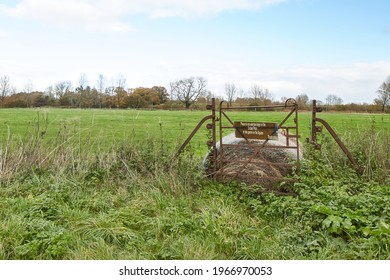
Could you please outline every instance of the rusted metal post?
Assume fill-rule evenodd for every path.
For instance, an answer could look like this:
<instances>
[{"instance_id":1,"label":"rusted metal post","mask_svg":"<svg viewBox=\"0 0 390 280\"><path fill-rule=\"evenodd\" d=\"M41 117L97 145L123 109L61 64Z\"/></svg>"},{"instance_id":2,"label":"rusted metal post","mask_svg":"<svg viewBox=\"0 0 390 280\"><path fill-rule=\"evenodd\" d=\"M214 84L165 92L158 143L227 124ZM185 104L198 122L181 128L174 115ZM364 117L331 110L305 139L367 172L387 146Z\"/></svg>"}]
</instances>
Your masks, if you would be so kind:
<instances>
[{"instance_id":1,"label":"rusted metal post","mask_svg":"<svg viewBox=\"0 0 390 280\"><path fill-rule=\"evenodd\" d=\"M296 145L297 153L296 151L297 157L297 162L296 160L297 168L298 173L300 170L300 153L299 136L299 126L298 109L298 105L296 101L294 100L295 116L294 122L295 122L296 127L295 131L296 135Z\"/></svg>"},{"instance_id":2,"label":"rusted metal post","mask_svg":"<svg viewBox=\"0 0 390 280\"><path fill-rule=\"evenodd\" d=\"M322 112L322 108L317 106L316 100L313 100L312 115L312 119L311 136L311 143L316 147L314 148L318 149L321 147L320 144L317 143L317 134L318 132L322 132L322 127L316 125L317 117L317 112Z\"/></svg>"},{"instance_id":3,"label":"rusted metal post","mask_svg":"<svg viewBox=\"0 0 390 280\"><path fill-rule=\"evenodd\" d=\"M353 156L344 144L340 139L337 134L330 125L326 121L322 119L317 117L316 114L318 112L322 112L322 108L316 106L316 100L313 100L312 117L311 142L316 148L320 148L320 146L317 142L317 133L322 131L321 127L317 126L317 122L319 122L324 125L324 126L331 135L336 142L344 153L348 158L353 165L358 174L362 174L362 169L361 167L354 158Z\"/></svg>"},{"instance_id":4,"label":"rusted metal post","mask_svg":"<svg viewBox=\"0 0 390 280\"><path fill-rule=\"evenodd\" d=\"M220 143L219 150L219 156L218 167L219 174L222 174L223 172L223 133L222 131L223 125L222 121L223 117L222 118L223 110L223 105L224 101L221 101L219 107L219 139Z\"/></svg>"},{"instance_id":5,"label":"rusted metal post","mask_svg":"<svg viewBox=\"0 0 390 280\"><path fill-rule=\"evenodd\" d=\"M212 98L212 101L211 108L208 105L207 109L211 109L211 110L212 112L211 116L212 116L211 120L212 120L211 126L212 138L212 151L211 160L213 168L212 171L213 169L212 177L215 179L217 168L217 163L216 165L217 157L216 137L216 105L215 98Z\"/></svg>"},{"instance_id":6,"label":"rusted metal post","mask_svg":"<svg viewBox=\"0 0 390 280\"><path fill-rule=\"evenodd\" d=\"M211 145L216 152L216 146L215 141L216 143L215 136L215 100L213 97L212 101L212 105L207 105L206 109L211 110L211 115L209 115L203 118L197 125L178 150L175 155L177 157L185 148L199 129L207 120L212 119L212 127L211 127L213 135L212 138L212 145Z\"/></svg>"}]
</instances>

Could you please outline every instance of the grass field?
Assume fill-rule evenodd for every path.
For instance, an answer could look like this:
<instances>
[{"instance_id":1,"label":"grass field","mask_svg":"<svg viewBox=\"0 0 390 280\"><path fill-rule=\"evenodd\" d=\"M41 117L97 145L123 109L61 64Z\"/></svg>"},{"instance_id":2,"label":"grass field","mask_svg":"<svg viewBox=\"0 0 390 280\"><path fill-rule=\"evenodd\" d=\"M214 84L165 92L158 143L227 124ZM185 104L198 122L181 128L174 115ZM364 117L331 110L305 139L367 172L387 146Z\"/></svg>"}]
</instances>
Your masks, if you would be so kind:
<instances>
[{"instance_id":1,"label":"grass field","mask_svg":"<svg viewBox=\"0 0 390 280\"><path fill-rule=\"evenodd\" d=\"M56 137L65 130L80 133L82 140L93 138L92 144L105 148L133 139L140 141L151 136L163 138L173 147L182 143L192 130L203 117L209 114L209 111L157 111L135 110L93 110L71 109L59 109L46 108L42 109L0 109L0 118L1 122L0 131L2 143L6 140L9 130L14 137L18 137L26 141L37 133L46 132L45 140L49 141ZM345 133L366 128L374 124L378 128L390 129L390 115L331 113L322 113L317 116L323 118L341 135ZM232 120L250 121L280 122L286 116L286 112L228 112ZM311 112L300 112L299 118L301 141L310 136L311 120ZM206 143L208 134L207 129L202 128L190 144L203 155L207 149Z\"/></svg>"},{"instance_id":2,"label":"grass field","mask_svg":"<svg viewBox=\"0 0 390 280\"><path fill-rule=\"evenodd\" d=\"M207 129L203 127L194 139L189 150L178 160L171 156L207 111L84 110L83 109L0 109L1 158L0 215L0 259L390 259L390 131L390 115L379 115L322 113L318 116L328 121L340 135L364 169L363 177L355 174L345 157L327 136L322 137L323 147L321 151L307 150L306 158L303 162L299 181L292 186L297 195L287 197L270 194L258 194L257 187L234 183L224 184L211 182L202 175L201 159L206 151ZM279 121L285 116L283 112L237 112L231 115L232 119L243 121ZM301 141L310 135L310 114L303 112L299 118Z\"/></svg>"}]
</instances>

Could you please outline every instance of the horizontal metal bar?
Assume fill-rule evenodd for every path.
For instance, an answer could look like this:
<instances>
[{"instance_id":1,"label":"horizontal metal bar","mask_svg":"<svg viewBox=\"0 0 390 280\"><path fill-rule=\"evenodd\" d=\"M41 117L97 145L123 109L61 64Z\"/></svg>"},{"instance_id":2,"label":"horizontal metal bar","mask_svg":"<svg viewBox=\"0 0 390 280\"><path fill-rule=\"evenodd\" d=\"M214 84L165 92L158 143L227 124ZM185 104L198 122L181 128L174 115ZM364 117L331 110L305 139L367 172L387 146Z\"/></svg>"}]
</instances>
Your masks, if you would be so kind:
<instances>
[{"instance_id":1,"label":"horizontal metal bar","mask_svg":"<svg viewBox=\"0 0 390 280\"><path fill-rule=\"evenodd\" d=\"M297 164L281 163L276 162L260 161L252 162L254 161L250 162L253 164L255 163L261 165L267 165L284 166L294 166ZM225 160L223 159L219 161L225 163L233 163L231 162L238 163L247 163L247 161L233 160Z\"/></svg>"},{"instance_id":2,"label":"horizontal metal bar","mask_svg":"<svg viewBox=\"0 0 390 280\"><path fill-rule=\"evenodd\" d=\"M298 146L276 146L266 145L263 147L260 148L263 149L287 149L285 148L292 149L298 149ZM224 147L243 147L254 148L262 146L260 145L251 145L253 146L238 144L223 144ZM251 142L252 144L254 143L252 142Z\"/></svg>"},{"instance_id":3,"label":"horizontal metal bar","mask_svg":"<svg viewBox=\"0 0 390 280\"><path fill-rule=\"evenodd\" d=\"M296 129L299 127L295 126L280 126L279 129Z\"/></svg>"},{"instance_id":4,"label":"horizontal metal bar","mask_svg":"<svg viewBox=\"0 0 390 280\"><path fill-rule=\"evenodd\" d=\"M280 108L295 108L295 105L286 105L288 106L282 105L270 105L266 106L253 106L235 107L221 107L221 110L228 110L245 109L263 109Z\"/></svg>"}]
</instances>

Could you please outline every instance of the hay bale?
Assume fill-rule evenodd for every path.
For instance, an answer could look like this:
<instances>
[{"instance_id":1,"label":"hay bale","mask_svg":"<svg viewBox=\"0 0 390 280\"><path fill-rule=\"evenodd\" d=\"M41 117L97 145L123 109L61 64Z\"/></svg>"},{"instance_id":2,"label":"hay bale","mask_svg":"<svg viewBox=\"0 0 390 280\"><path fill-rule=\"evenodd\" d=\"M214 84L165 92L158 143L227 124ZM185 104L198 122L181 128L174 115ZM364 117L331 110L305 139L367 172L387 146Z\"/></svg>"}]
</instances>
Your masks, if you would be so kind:
<instances>
[{"instance_id":1,"label":"hay bale","mask_svg":"<svg viewBox=\"0 0 390 280\"><path fill-rule=\"evenodd\" d=\"M286 148L269 148L269 146L287 146L286 138L283 132L279 131L277 139L272 140L268 140L264 147L261 148L264 142L263 140L252 140L248 142L244 139L235 137L234 133L230 134L222 139L223 145L222 155L223 162L221 162L220 142L217 143L217 172L214 176L220 181L233 181L243 182L249 184L256 184L271 188L275 186L279 182L285 180L286 176L292 174L294 163L297 159L297 153L296 149ZM204 160L205 165L209 168L209 171L214 168L210 166L208 159L211 154L211 150L206 156ZM302 151L300 143L297 144L300 145L299 152L299 159L302 159ZM290 146L296 146L296 141L290 140ZM224 144L234 144L232 147Z\"/></svg>"}]
</instances>

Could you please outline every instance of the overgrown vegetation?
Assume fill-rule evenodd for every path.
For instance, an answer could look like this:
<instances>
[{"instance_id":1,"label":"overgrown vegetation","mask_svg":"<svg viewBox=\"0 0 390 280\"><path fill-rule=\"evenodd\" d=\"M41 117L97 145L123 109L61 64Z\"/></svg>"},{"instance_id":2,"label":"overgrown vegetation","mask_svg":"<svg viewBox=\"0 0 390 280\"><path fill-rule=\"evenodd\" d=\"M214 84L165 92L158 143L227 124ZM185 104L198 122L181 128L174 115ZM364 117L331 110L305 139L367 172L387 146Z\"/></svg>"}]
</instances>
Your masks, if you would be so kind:
<instances>
[{"instance_id":1,"label":"overgrown vegetation","mask_svg":"<svg viewBox=\"0 0 390 280\"><path fill-rule=\"evenodd\" d=\"M99 138L83 133L77 125L58 128L56 136L45 142L48 127L42 124L33 126L28 138L17 137L9 133L0 150L1 174L0 199L0 259L390 259L390 220L389 131L376 123L344 136L350 149L365 169L363 176L359 177L350 166L344 155L325 137L321 151L311 151L302 163L299 181L292 186L297 196L280 196L258 192L260 187L232 183L228 185L211 182L204 177L200 160L190 149L178 160L173 158L175 147L158 134L151 134L140 141L130 136L123 142L112 141L110 148L99 151Z\"/></svg>"}]
</instances>

